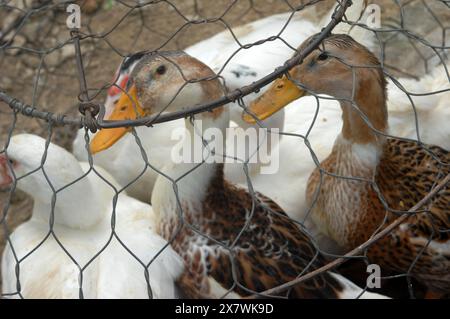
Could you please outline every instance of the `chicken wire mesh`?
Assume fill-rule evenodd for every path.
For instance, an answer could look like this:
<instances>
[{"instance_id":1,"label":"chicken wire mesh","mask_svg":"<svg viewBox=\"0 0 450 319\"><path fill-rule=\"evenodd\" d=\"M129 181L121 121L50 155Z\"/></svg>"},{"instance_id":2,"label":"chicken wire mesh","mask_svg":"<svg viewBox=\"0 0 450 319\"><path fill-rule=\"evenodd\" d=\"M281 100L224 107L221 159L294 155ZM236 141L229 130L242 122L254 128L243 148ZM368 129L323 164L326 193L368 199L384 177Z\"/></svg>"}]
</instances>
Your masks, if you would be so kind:
<instances>
[{"instance_id":1,"label":"chicken wire mesh","mask_svg":"<svg viewBox=\"0 0 450 319\"><path fill-rule=\"evenodd\" d=\"M178 241L188 230L227 252L231 262L220 269L232 279L232 284L222 295L226 296L233 291L254 296L287 297L286 292L299 285L317 285L316 290L326 290L326 285L311 282L312 278L323 278L323 274L344 264L340 271L363 287L358 295L363 295L368 286L361 278L361 265L355 266L358 260L364 263L363 275L367 275L365 265L371 263L366 256L369 247L392 232L412 215L426 215L434 226L425 246L432 245L434 239L445 240L448 236L448 156L421 142L422 122L415 101L416 97L443 96L449 91L447 63L449 10L447 1L364 1L363 10L374 4L381 9L382 25L371 25L364 10L351 20L347 15L351 1L287 1L222 1L213 5L206 1L105 1L81 1L81 29L68 29L66 25L68 1L4 1L0 3L2 27L0 35L2 75L0 80L1 120L2 152L8 160L8 148L13 135L22 132L32 132L45 137L44 153L33 170L22 177L13 175L11 185L2 194L3 208L1 218L3 246L10 251L9 267L14 277L14 289L2 292L2 297L26 297L24 282L34 275L22 270L22 265L51 241L68 259L75 268L64 271L70 279L55 281L67 284L55 290L74 289L78 298L86 297L86 275L111 245L118 245L141 269L141 281L149 298L154 296L152 284L152 263L162 257L159 252L146 261L118 234L117 207L120 197L150 170L168 178L161 168L151 164L152 154L145 149L145 136L135 128L150 126L183 118L195 119L201 112L210 111L233 102L245 113L253 114L247 107L254 93L283 75L316 98L316 111L304 135L291 131L272 132L281 138L295 138L306 146L321 176L365 182L373 187L386 212L398 217L388 221L386 217L369 239L345 252L332 252L320 246L306 224L318 197L319 191L301 220L291 219L305 235L313 249L301 272L296 273L291 280L279 281L269 287L249 287L242 283L242 270L236 262L235 247L239 239L253 226L250 222L261 204L275 216L281 214L265 204L252 182L249 166L253 154L239 160L245 165L241 173L253 202L240 228L234 230L236 239L225 241L217 240L214 232L206 232L186 217L185 208L178 198L182 179L208 163L203 161L177 179L170 179L177 202L176 211L182 225L162 244L161 252L173 246L179 254L184 254ZM287 72L304 60L316 49L324 48L324 41L336 26L343 24L351 27L349 32L364 31L373 36L374 44L371 48L380 60L382 73L406 96L413 116L407 119L414 128L413 136L391 136L373 126L352 97L350 101L361 117L378 136L394 137L400 140L413 141L433 159L438 171L424 196L405 209L394 208L384 197L374 179L366 179L344 174L334 174L323 167L309 136L319 121L319 111L322 104L333 99L316 93ZM102 98L111 87L125 93L125 87L118 83L120 73L109 81L112 68L143 48L148 53L165 58L165 50L183 49L222 30L228 33L237 46L228 57L222 59L216 75L185 79L175 96L188 84L221 80L227 91L220 97L180 111L141 117L135 120L106 121ZM89 258L81 262L68 249L60 230L55 232L55 208L65 191L94 173L110 188L112 208L106 218L110 223L107 239L97 245ZM130 127L143 167L139 174L120 186L96 166L96 156L91 154L88 146L92 136L99 128ZM26 252L16 253L19 248L12 239L15 227L31 216L32 200L16 188L18 180L39 172L50 189L48 219L42 224L48 227ZM69 149L78 128L83 129L89 170L65 185L54 186L45 167L51 141ZM276 69L270 73L253 75L246 85L228 88L227 69L246 50L264 50L264 43L281 42L292 58L278 61ZM383 276L383 293L395 297L422 297L426 288L414 279L413 270L426 248L411 261L405 271ZM286 31L296 14L313 11L313 16L323 17L327 23L314 22L316 36L300 49L285 40ZM288 12L279 28L255 41L244 43L239 40L242 36L236 26L278 13ZM437 66L444 70L447 87L416 92L405 88L395 77L419 79ZM438 194L445 200L447 223L433 219L431 208L423 208ZM442 131L442 141L450 140L444 128L431 122L432 132ZM438 114L445 124L446 98L442 98L442 112ZM186 267L192 267L193 256L184 255ZM53 285L42 279L41 292ZM346 65L353 69L374 67L366 65ZM7 162L5 167L14 172L14 162ZM327 262L317 263L318 255L326 258ZM39 297L39 293L30 291L30 296ZM286 179L286 192L292 192ZM267 139L258 142L258 150ZM235 77L245 77L242 73L236 72ZM427 22L417 25L417 18ZM171 61L167 59L183 72L182 67ZM390 286L397 278L400 283ZM258 120L257 126L266 126ZM209 142L203 139L206 149ZM66 281L72 281L69 289ZM126 292L117 295L127 297ZM56 292L53 296L65 296Z\"/></svg>"}]
</instances>

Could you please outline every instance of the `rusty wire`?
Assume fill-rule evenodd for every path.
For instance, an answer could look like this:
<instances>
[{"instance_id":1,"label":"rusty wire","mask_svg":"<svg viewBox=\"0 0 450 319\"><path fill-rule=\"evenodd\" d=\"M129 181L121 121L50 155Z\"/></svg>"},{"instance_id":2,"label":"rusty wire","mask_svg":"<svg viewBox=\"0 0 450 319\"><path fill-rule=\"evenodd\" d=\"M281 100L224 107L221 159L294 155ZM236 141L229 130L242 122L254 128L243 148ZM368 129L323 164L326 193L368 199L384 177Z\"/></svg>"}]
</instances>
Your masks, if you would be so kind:
<instances>
[{"instance_id":1,"label":"rusty wire","mask_svg":"<svg viewBox=\"0 0 450 319\"><path fill-rule=\"evenodd\" d=\"M38 48L14 46L13 41L24 25L35 15L52 12L65 6L69 1L56 4L51 1L38 1L30 7L18 8L10 5L8 1L0 2L0 8L22 12L0 36L0 54L5 54L12 49L35 54L41 57L33 90L33 100L30 106L18 97L12 96L0 86L0 100L7 104L13 112L5 146L1 153L7 154L9 142L19 117L24 116L38 119L47 124L43 126L47 131L46 147L40 167L29 174L41 170L45 173L44 165L48 148L56 127L65 126L73 126L86 129L85 140L88 145L90 138L88 132L103 128L131 127L145 165L141 174L129 183L118 189L113 185L95 169L93 157L89 152L88 157L91 170L77 180L60 189L54 189L50 180L45 176L53 193L51 218L53 222L56 197L64 188L69 187L88 174L96 174L115 191L114 200L131 185L150 169L162 175L162 171L149 163L148 155L134 127L155 125L161 123L194 116L199 113L209 111L232 102L237 102L247 112L243 97L258 91L278 78L297 65L323 42L337 24L344 23L372 31L380 42L380 53L383 71L408 97L414 110L417 139L400 138L404 140L415 141L424 149L433 154L421 140L419 132L419 123L415 105L410 97L437 94L450 90L450 88L436 92L416 93L407 91L398 83L388 70L403 74L409 73L385 63L386 52L384 50L386 44L399 34L405 36L421 57L426 71L430 59L437 58L446 67L446 59L450 48L445 39L450 27L446 25L430 7L425 0L418 0L437 22L442 30L442 41L440 45L432 44L426 39L405 28L404 8L415 1L392 1L400 10L400 20L385 23L381 29L373 29L362 23L347 20L344 13L352 1L346 0L336 0L337 9L330 20L305 48L286 61L281 61L278 68L248 85L228 92L219 99L181 111L165 114L159 114L134 120L112 121L104 120L105 108L98 100L100 92L116 84L107 85L99 89L90 89L87 84L83 54L80 43L94 39L103 39L112 50L125 57L106 37L124 22L128 16L137 12L141 18L141 28L149 32L162 33L147 26L143 17L143 10L162 3L172 8L184 22L173 34L161 34L167 40L151 52L157 53L192 25L221 23L231 34L239 45L238 51L248 49L266 42L278 40L284 41L281 34L284 28L276 35L258 41L254 43L240 44L230 24L223 18L239 1L231 1L222 14L215 17L203 18L197 2L193 1L198 19L187 18L171 1L162 0L150 1L138 4L117 0L118 4L129 9L107 32L95 33L87 26L89 33L84 33L79 30L70 30L70 39L51 48ZM37 105L37 89L45 56L69 44L75 47L76 77L79 84L78 106L81 116L74 116L51 111L52 107L43 108ZM423 200L407 211L393 210L378 191L378 195L387 212L400 216L389 225L381 225L369 240L345 255L335 255L321 250L310 235L317 253L334 258L330 263L318 269L312 270L307 269L294 280L263 292L251 291L238 282L233 259L231 263L233 276L235 283L229 292L236 287L256 296L279 297L280 293L319 274L332 269L350 259L360 259L368 262L365 254L370 246L397 227L412 214L428 212L421 206L448 184L450 176L448 175L436 181L436 185ZM88 266L103 252L114 238L142 265L150 299L153 295L149 279L149 267L153 260L148 263L141 261L122 241L112 225L111 237L87 264L81 265L67 251L54 232L51 223L46 237L28 254L20 259L14 254L14 248L10 239L11 231L7 225L6 220L18 180L24 177L15 177L0 219L8 244L13 251L16 263L17 291L13 293L3 294L2 297L18 296L22 298L20 278L20 264L41 246L51 235L79 270L79 297L83 299L83 275ZM363 181L378 189L374 181L348 176L335 175L323 169L308 139L308 135L280 132L280 136L293 136L303 140L321 174L349 180ZM179 217L183 225L215 243L232 254L232 245L226 245L201 232L184 219L182 204L178 201ZM303 1L296 6L285 0L292 13L291 17L297 12L318 4L324 0ZM243 164L250 194L257 200L248 171L248 158ZM394 137L376 130L354 102L349 100L365 121L377 134L389 137ZM434 52L429 56L424 56L417 47L419 43ZM250 0L248 11L253 10L258 13L258 6ZM316 96L318 113L320 99L327 99L308 90L310 94ZM177 180L172 180L175 194L178 198ZM435 158L442 167L448 167L449 163L443 162ZM411 297L415 296L409 281L408 289ZM302 222L295 221L306 232L308 232ZM233 59L232 55L224 64L221 70ZM195 82L211 80L211 78L195 79ZM410 273L400 274L410 281ZM115 204L111 215L114 221ZM311 124L310 131L314 126L316 117ZM175 239L175 235L168 243L169 246ZM392 36L381 39L386 33ZM215 77L221 78L221 71ZM304 88L300 82L295 84ZM253 206L249 219L253 213Z\"/></svg>"}]
</instances>

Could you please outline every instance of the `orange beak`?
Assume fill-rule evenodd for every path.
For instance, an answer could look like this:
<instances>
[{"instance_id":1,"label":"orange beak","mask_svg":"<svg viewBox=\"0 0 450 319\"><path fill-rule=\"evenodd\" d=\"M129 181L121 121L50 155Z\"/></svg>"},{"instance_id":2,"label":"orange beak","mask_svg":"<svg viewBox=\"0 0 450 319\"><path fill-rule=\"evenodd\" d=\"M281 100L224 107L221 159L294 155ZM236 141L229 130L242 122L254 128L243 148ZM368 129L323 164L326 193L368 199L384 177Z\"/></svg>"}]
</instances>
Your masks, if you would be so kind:
<instances>
[{"instance_id":1,"label":"orange beak","mask_svg":"<svg viewBox=\"0 0 450 319\"><path fill-rule=\"evenodd\" d=\"M285 76L280 79L277 79L265 93L250 103L249 110L251 113L255 114L258 119L263 120L269 117L293 101L305 95L306 91L302 90ZM243 120L252 124L257 122L251 114L243 113Z\"/></svg>"},{"instance_id":2,"label":"orange beak","mask_svg":"<svg viewBox=\"0 0 450 319\"><path fill-rule=\"evenodd\" d=\"M137 90L134 84L128 91L127 93L122 93L111 114L106 120L130 120L135 119L146 114L137 99ZM128 132L132 129L128 127L120 127L118 128L105 128L100 130L93 138L90 144L90 150L92 154L94 154L109 148Z\"/></svg>"}]
</instances>

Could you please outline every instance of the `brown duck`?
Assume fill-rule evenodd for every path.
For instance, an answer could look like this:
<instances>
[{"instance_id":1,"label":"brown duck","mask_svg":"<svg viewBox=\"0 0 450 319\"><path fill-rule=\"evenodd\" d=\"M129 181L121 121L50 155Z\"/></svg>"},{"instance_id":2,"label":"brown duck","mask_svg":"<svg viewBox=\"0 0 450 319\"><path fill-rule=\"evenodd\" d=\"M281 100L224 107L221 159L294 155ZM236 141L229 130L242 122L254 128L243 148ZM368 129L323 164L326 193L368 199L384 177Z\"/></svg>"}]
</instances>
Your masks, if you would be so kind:
<instances>
[{"instance_id":1,"label":"brown duck","mask_svg":"<svg viewBox=\"0 0 450 319\"><path fill-rule=\"evenodd\" d=\"M300 64L289 71L289 75L277 80L265 94L251 104L250 111L262 120L307 93L330 95L339 100L342 109L343 126L330 155L314 171L309 178L306 197L309 205L313 205L312 218L320 230L348 250L355 248L367 240L376 232L384 228L403 212L411 208L450 172L450 155L448 151L436 146L422 146L417 142L385 137L384 133L388 133L386 102L386 81L380 62L370 51L347 35L331 35ZM379 264L385 274L409 274L427 287L429 297L450 293L450 190L448 186L427 202L422 211L414 214L405 222L370 248L367 253L371 262ZM255 119L247 113L243 118L252 123ZM300 46L300 50L309 43L309 39Z\"/></svg>"}]
</instances>

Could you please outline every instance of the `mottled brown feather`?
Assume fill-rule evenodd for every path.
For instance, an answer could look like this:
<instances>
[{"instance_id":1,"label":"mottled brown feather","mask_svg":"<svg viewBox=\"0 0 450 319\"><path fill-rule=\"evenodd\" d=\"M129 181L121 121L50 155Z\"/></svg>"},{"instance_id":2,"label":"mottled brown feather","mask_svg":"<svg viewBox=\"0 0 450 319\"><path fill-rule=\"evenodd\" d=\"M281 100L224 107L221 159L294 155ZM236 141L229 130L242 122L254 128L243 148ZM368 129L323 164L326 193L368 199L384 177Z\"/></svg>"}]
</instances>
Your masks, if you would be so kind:
<instances>
[{"instance_id":1,"label":"mottled brown feather","mask_svg":"<svg viewBox=\"0 0 450 319\"><path fill-rule=\"evenodd\" d=\"M379 264L385 273L406 273L414 263L409 273L419 280L431 290L441 293L448 293L450 289L450 189L447 185L423 207L428 213L415 213L402 225L371 247L368 251L369 261ZM431 154L416 143L394 139L387 139L383 149L383 154L376 169L374 179L390 209L405 212L426 196L431 189L450 172L450 152L436 146L424 146L433 153ZM346 180L324 175L319 197L313 213L321 215L329 206L323 203L325 197L333 196L337 183L346 184L345 189L349 192L365 189L364 196L359 198L358 219L354 222L348 224L340 241L346 249L353 249L367 240L380 226L387 217L382 229L400 215L386 210L374 189L366 182ZM311 202L320 180L320 174L318 169L313 172L308 183L307 199ZM334 151L321 165L328 172L335 173L340 164ZM354 166L348 175L369 178L371 176L364 176L364 170ZM433 245L427 246L428 240L441 244L447 244L447 247L438 252ZM420 258L415 262L416 256L422 254ZM351 162L346 165L351 167Z\"/></svg>"},{"instance_id":2,"label":"mottled brown feather","mask_svg":"<svg viewBox=\"0 0 450 319\"><path fill-rule=\"evenodd\" d=\"M374 260L388 260L391 268L398 272L406 272L411 266L418 255L422 254L411 270L411 274L420 280L433 291L444 293L450 292L450 189L448 185L422 207L428 213L417 213L412 216L400 227L369 251ZM450 152L435 146L427 147L443 164L439 163L432 155L415 143L390 139L384 149L384 154L378 167L376 181L390 208L397 210L406 211L410 209L430 192L432 188L450 172ZM433 245L427 247L427 243L431 240L436 243L449 245L442 252L438 252ZM397 216L390 214L390 221ZM384 246L385 254L379 249ZM391 249L391 254L385 253Z\"/></svg>"},{"instance_id":3,"label":"mottled brown feather","mask_svg":"<svg viewBox=\"0 0 450 319\"><path fill-rule=\"evenodd\" d=\"M225 289L231 289L240 296L250 296L252 291L261 292L292 280L301 274L309 264L308 272L320 267L324 262L321 256L317 255L309 237L293 222L286 215L278 205L263 195L256 193L258 201L246 230L242 232L234 247L229 251L208 238L198 245L201 235L195 233L186 227L177 235L173 244L174 249L185 258L186 271L178 283L188 297L195 298L211 297L207 277L211 277ZM207 234L228 247L237 239L251 213L252 197L246 190L233 186L224 180L222 165L219 165L216 176L212 180L200 216L196 218L188 211L184 212L188 221L197 227L200 232ZM288 298L337 298L339 293L343 288L331 275L325 273L299 285L288 293ZM232 273L232 262L234 262L236 273L236 280L242 287L236 286ZM171 237L167 232L164 237Z\"/></svg>"}]
</instances>

